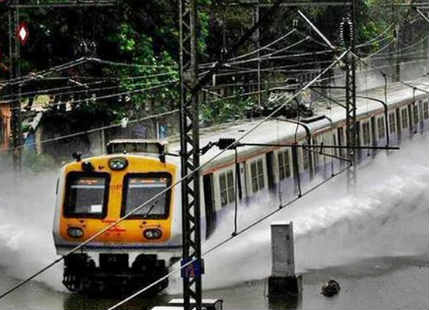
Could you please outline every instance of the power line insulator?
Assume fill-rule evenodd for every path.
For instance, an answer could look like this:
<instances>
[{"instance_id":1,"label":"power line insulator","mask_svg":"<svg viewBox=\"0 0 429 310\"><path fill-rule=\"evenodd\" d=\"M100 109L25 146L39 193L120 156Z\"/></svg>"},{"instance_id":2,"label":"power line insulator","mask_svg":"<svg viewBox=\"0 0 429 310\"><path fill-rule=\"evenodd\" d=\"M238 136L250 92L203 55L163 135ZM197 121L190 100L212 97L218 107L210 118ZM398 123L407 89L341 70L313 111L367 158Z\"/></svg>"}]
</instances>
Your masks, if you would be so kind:
<instances>
[{"instance_id":1,"label":"power line insulator","mask_svg":"<svg viewBox=\"0 0 429 310\"><path fill-rule=\"evenodd\" d=\"M343 18L340 24L340 36L342 44L346 47L350 47L354 34L353 24L350 17L348 15L347 17L343 17Z\"/></svg>"}]
</instances>

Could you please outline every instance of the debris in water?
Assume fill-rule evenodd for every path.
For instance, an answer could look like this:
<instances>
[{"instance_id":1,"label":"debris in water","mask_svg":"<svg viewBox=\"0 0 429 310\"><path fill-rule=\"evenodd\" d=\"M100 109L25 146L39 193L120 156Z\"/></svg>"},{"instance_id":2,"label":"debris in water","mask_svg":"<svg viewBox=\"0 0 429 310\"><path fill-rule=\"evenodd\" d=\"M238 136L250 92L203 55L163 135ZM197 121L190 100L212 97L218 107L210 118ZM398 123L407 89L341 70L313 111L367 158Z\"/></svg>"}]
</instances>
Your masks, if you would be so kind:
<instances>
[{"instance_id":1,"label":"debris in water","mask_svg":"<svg viewBox=\"0 0 429 310\"><path fill-rule=\"evenodd\" d=\"M333 280L329 280L328 282L323 284L321 290L321 294L325 296L326 297L331 297L337 294L340 290L341 289L339 284L337 281Z\"/></svg>"}]
</instances>

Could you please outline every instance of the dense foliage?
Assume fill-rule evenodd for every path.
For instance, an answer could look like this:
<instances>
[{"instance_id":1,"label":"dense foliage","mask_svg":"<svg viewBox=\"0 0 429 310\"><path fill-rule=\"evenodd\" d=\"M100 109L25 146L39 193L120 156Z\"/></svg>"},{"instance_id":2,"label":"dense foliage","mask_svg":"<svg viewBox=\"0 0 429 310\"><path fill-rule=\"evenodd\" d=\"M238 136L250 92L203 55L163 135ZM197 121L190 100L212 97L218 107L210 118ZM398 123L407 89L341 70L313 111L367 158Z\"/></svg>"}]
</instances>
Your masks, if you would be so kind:
<instances>
[{"instance_id":1,"label":"dense foliage","mask_svg":"<svg viewBox=\"0 0 429 310\"><path fill-rule=\"evenodd\" d=\"M30 33L29 41L21 50L20 64L22 73L36 72L65 63L83 56L94 57L115 62L136 65L132 66L93 62L85 63L54 74L60 77L71 77L74 82L67 79L33 81L23 85L23 92L38 89L70 86L72 82L88 83L86 76L103 78L96 90L81 88L78 93L56 95L54 102L64 102L72 98L80 102L75 108L97 115L101 115L106 122L168 110L178 106L177 80L178 76L178 20L177 1L165 0L150 1L134 0L122 0L117 6L105 8L78 8L52 9L44 8L20 11L20 20L28 22ZM239 40L255 22L255 9L244 6L230 6L228 0L199 0L199 45L202 64L220 60L226 55L234 57L256 50L256 35L254 34L240 46L235 46ZM253 70L253 74L244 74L237 76L225 74L217 77L216 86L220 84L237 85L223 90L215 89L218 93L227 94L232 100L209 100L202 108L202 116L207 121L221 121L241 117L246 109L252 108L255 97L234 96L254 91L256 62L241 66L241 70ZM290 39L279 42L272 49L282 49L310 35L320 41L320 37L298 16L296 8L282 8L272 11L265 7L260 10L262 22L260 30L260 46L270 43L294 28L298 30ZM389 25L404 17L400 14L386 11L383 0L361 0L358 10L359 26L357 30L358 42L365 42L383 32ZM339 7L311 7L301 9L334 44L339 44L339 25L343 17L347 15L347 9ZM7 9L3 6L0 10L0 42L1 58L0 79L8 79L8 22ZM326 46L318 45L312 40L303 40L302 44L290 50L291 54L314 53L312 59L319 62L318 69L333 58L332 54L316 54L315 51L326 49ZM296 70L315 69L315 64L305 65L306 57L261 61L264 68L286 67L294 65ZM264 87L277 85L289 77L286 73L268 68L263 74ZM379 48L376 42L363 50L368 53ZM65 113L65 109L57 109L53 113ZM385 34L393 37L393 28ZM117 93L121 96L108 96Z\"/></svg>"}]
</instances>

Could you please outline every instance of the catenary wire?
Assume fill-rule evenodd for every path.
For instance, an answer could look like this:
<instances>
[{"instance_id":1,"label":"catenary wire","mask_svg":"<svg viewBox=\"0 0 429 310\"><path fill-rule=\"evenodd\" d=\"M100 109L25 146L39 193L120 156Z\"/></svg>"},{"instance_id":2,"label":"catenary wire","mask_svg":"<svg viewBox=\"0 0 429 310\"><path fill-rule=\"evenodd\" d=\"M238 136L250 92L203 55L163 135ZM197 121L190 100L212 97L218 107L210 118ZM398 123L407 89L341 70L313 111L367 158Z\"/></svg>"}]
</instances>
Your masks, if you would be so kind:
<instances>
[{"instance_id":1,"label":"catenary wire","mask_svg":"<svg viewBox=\"0 0 429 310\"><path fill-rule=\"evenodd\" d=\"M197 172L220 156L222 154L248 136L279 111L284 106L294 99L302 92L316 82L318 78L324 74L340 61L349 52L345 50L342 55L329 66L315 78L307 84L298 92L294 96L290 98L282 105L268 116L259 121L255 126L250 129L233 143L226 149L221 151L209 159L208 161L196 168L187 175L181 178L170 186L157 194L122 217L108 225L93 235L85 241L81 243L62 256L39 271L33 274L12 287L0 295L0 300L2 299L17 289L30 281L68 256L77 251L113 227L117 225L132 215L140 210L148 204L157 199L162 195Z\"/></svg>"}]
</instances>

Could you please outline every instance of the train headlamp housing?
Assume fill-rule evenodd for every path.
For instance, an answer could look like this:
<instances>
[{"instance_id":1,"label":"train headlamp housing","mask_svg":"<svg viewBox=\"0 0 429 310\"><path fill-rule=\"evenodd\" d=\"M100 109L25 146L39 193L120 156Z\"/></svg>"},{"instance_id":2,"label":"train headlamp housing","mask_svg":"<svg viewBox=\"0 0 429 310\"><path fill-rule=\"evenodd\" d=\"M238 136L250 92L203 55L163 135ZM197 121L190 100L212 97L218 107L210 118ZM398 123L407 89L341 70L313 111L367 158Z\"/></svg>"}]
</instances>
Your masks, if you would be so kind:
<instances>
[{"instance_id":1,"label":"train headlamp housing","mask_svg":"<svg viewBox=\"0 0 429 310\"><path fill-rule=\"evenodd\" d=\"M67 229L67 234L72 238L76 238L74 239L81 238L84 234L84 233L82 229L77 227L71 227Z\"/></svg>"},{"instance_id":2,"label":"train headlamp housing","mask_svg":"<svg viewBox=\"0 0 429 310\"><path fill-rule=\"evenodd\" d=\"M128 166L128 162L126 158L118 157L117 157L109 160L109 165L110 169L115 170L122 170L124 169Z\"/></svg>"},{"instance_id":3,"label":"train headlamp housing","mask_svg":"<svg viewBox=\"0 0 429 310\"><path fill-rule=\"evenodd\" d=\"M143 234L146 239L151 240L160 239L162 235L162 231L159 229L147 229L143 231Z\"/></svg>"},{"instance_id":4,"label":"train headlamp housing","mask_svg":"<svg viewBox=\"0 0 429 310\"><path fill-rule=\"evenodd\" d=\"M81 166L83 171L89 172L93 172L94 170L94 166L90 163L92 162L87 161L83 161L85 162L82 162Z\"/></svg>"}]
</instances>

